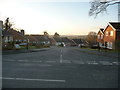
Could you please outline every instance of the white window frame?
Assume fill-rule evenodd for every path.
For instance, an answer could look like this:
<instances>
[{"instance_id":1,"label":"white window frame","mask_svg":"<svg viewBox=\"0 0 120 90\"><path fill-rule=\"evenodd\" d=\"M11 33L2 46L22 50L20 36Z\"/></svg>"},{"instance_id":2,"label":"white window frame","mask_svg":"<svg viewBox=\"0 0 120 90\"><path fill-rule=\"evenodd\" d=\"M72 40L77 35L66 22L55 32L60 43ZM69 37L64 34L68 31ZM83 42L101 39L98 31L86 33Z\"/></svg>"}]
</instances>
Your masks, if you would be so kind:
<instances>
[{"instance_id":1,"label":"white window frame","mask_svg":"<svg viewBox=\"0 0 120 90\"><path fill-rule=\"evenodd\" d=\"M106 34L107 37L108 35L108 31L107 30L105 34Z\"/></svg>"},{"instance_id":2,"label":"white window frame","mask_svg":"<svg viewBox=\"0 0 120 90\"><path fill-rule=\"evenodd\" d=\"M100 35L98 35L98 39L100 39Z\"/></svg>"},{"instance_id":3,"label":"white window frame","mask_svg":"<svg viewBox=\"0 0 120 90\"><path fill-rule=\"evenodd\" d=\"M114 43L110 42L109 48L112 49L113 44Z\"/></svg>"},{"instance_id":4,"label":"white window frame","mask_svg":"<svg viewBox=\"0 0 120 90\"><path fill-rule=\"evenodd\" d=\"M101 39L103 39L103 35L101 35Z\"/></svg>"},{"instance_id":5,"label":"white window frame","mask_svg":"<svg viewBox=\"0 0 120 90\"><path fill-rule=\"evenodd\" d=\"M8 37L6 35L5 40L4 42L8 42Z\"/></svg>"},{"instance_id":6,"label":"white window frame","mask_svg":"<svg viewBox=\"0 0 120 90\"><path fill-rule=\"evenodd\" d=\"M110 36L113 36L113 33L115 32L111 31L110 32Z\"/></svg>"}]
</instances>

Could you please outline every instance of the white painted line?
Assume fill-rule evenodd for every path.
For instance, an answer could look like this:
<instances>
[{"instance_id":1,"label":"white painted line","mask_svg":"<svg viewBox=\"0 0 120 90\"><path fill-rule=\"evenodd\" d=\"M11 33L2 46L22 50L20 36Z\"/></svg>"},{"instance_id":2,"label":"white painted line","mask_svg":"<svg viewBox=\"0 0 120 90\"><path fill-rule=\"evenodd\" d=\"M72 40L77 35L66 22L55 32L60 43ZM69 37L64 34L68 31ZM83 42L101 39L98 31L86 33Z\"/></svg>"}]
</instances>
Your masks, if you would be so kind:
<instances>
[{"instance_id":1,"label":"white painted line","mask_svg":"<svg viewBox=\"0 0 120 90\"><path fill-rule=\"evenodd\" d=\"M48 63L55 63L57 61L45 61Z\"/></svg>"},{"instance_id":2,"label":"white painted line","mask_svg":"<svg viewBox=\"0 0 120 90\"><path fill-rule=\"evenodd\" d=\"M43 61L32 61L30 62L35 62L39 63Z\"/></svg>"},{"instance_id":3,"label":"white painted line","mask_svg":"<svg viewBox=\"0 0 120 90\"><path fill-rule=\"evenodd\" d=\"M113 65L113 64L107 61L98 61L103 65Z\"/></svg>"},{"instance_id":4,"label":"white painted line","mask_svg":"<svg viewBox=\"0 0 120 90\"><path fill-rule=\"evenodd\" d=\"M62 60L62 53L60 56L60 63L64 62Z\"/></svg>"},{"instance_id":5,"label":"white painted line","mask_svg":"<svg viewBox=\"0 0 120 90\"><path fill-rule=\"evenodd\" d=\"M63 63L71 63L71 61L69 60L64 60Z\"/></svg>"},{"instance_id":6,"label":"white painted line","mask_svg":"<svg viewBox=\"0 0 120 90\"><path fill-rule=\"evenodd\" d=\"M0 77L0 79L4 79L13 80L20 80L33 81L39 81L52 82L66 82L66 80L60 80L48 79L35 79L23 78L16 78L4 77Z\"/></svg>"},{"instance_id":7,"label":"white painted line","mask_svg":"<svg viewBox=\"0 0 120 90\"><path fill-rule=\"evenodd\" d=\"M82 61L76 60L71 62L74 62L72 63L79 64L86 64Z\"/></svg>"},{"instance_id":8,"label":"white painted line","mask_svg":"<svg viewBox=\"0 0 120 90\"><path fill-rule=\"evenodd\" d=\"M27 61L29 60L15 60L21 62Z\"/></svg>"},{"instance_id":9,"label":"white painted line","mask_svg":"<svg viewBox=\"0 0 120 90\"><path fill-rule=\"evenodd\" d=\"M120 62L112 62L112 64L119 65L120 65Z\"/></svg>"},{"instance_id":10,"label":"white painted line","mask_svg":"<svg viewBox=\"0 0 120 90\"><path fill-rule=\"evenodd\" d=\"M61 48L61 52L62 54L62 50Z\"/></svg>"},{"instance_id":11,"label":"white painted line","mask_svg":"<svg viewBox=\"0 0 120 90\"><path fill-rule=\"evenodd\" d=\"M99 64L95 61L86 61L87 64L91 64L95 65Z\"/></svg>"},{"instance_id":12,"label":"white painted line","mask_svg":"<svg viewBox=\"0 0 120 90\"><path fill-rule=\"evenodd\" d=\"M4 60L2 61L7 61L12 62L17 60Z\"/></svg>"}]
</instances>

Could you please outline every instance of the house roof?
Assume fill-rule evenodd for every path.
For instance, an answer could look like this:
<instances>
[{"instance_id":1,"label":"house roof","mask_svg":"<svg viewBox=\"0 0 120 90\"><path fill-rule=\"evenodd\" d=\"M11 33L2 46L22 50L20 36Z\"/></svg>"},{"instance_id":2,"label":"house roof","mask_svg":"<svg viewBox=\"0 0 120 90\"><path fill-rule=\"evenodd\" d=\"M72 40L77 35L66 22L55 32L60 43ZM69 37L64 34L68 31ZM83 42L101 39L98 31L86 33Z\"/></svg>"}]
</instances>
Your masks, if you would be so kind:
<instances>
[{"instance_id":1,"label":"house roof","mask_svg":"<svg viewBox=\"0 0 120 90\"><path fill-rule=\"evenodd\" d=\"M100 28L100 32L101 30L103 33L104 29L105 28Z\"/></svg>"},{"instance_id":2,"label":"house roof","mask_svg":"<svg viewBox=\"0 0 120 90\"><path fill-rule=\"evenodd\" d=\"M2 36L12 36L12 35L9 31L5 30L2 30Z\"/></svg>"},{"instance_id":3,"label":"house roof","mask_svg":"<svg viewBox=\"0 0 120 90\"><path fill-rule=\"evenodd\" d=\"M47 36L41 35L30 35L35 38L39 41L49 41Z\"/></svg>"},{"instance_id":4,"label":"house roof","mask_svg":"<svg viewBox=\"0 0 120 90\"><path fill-rule=\"evenodd\" d=\"M9 33L13 35L13 39L20 40L24 40L28 38L26 37L19 32L15 30L11 29L7 31L9 32Z\"/></svg>"},{"instance_id":5,"label":"house roof","mask_svg":"<svg viewBox=\"0 0 120 90\"><path fill-rule=\"evenodd\" d=\"M119 30L120 32L119 28L120 30L120 22L109 22L109 23L112 27L118 31Z\"/></svg>"},{"instance_id":6,"label":"house roof","mask_svg":"<svg viewBox=\"0 0 120 90\"><path fill-rule=\"evenodd\" d=\"M56 42L62 42L62 38L60 37L53 37Z\"/></svg>"},{"instance_id":7,"label":"house roof","mask_svg":"<svg viewBox=\"0 0 120 90\"><path fill-rule=\"evenodd\" d=\"M49 39L51 42L55 42L57 41L53 38L49 38Z\"/></svg>"},{"instance_id":8,"label":"house roof","mask_svg":"<svg viewBox=\"0 0 120 90\"><path fill-rule=\"evenodd\" d=\"M98 35L100 31L103 35L104 33L104 28L100 28L100 29L97 34Z\"/></svg>"},{"instance_id":9,"label":"house roof","mask_svg":"<svg viewBox=\"0 0 120 90\"><path fill-rule=\"evenodd\" d=\"M76 44L82 44L83 43L81 39L71 39L74 40Z\"/></svg>"},{"instance_id":10,"label":"house roof","mask_svg":"<svg viewBox=\"0 0 120 90\"><path fill-rule=\"evenodd\" d=\"M53 37L56 42L67 42L65 43L69 42L71 42L69 41L71 40L66 37Z\"/></svg>"},{"instance_id":11,"label":"house roof","mask_svg":"<svg viewBox=\"0 0 120 90\"><path fill-rule=\"evenodd\" d=\"M68 43L66 42L71 42L69 41L71 40L66 37L62 37L62 41Z\"/></svg>"},{"instance_id":12,"label":"house roof","mask_svg":"<svg viewBox=\"0 0 120 90\"><path fill-rule=\"evenodd\" d=\"M38 42L38 41L34 36L28 35L24 35L30 40L28 41L32 41L33 43L33 41Z\"/></svg>"}]
</instances>

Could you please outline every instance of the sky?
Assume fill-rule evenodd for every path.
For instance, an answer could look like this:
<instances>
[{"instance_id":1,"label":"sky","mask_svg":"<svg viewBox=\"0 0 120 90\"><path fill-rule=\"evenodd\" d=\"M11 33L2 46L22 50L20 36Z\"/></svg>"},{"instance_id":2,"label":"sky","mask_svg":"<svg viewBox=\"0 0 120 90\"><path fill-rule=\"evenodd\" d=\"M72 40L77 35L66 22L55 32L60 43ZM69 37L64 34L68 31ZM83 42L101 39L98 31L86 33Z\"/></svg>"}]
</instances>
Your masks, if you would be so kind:
<instances>
[{"instance_id":1,"label":"sky","mask_svg":"<svg viewBox=\"0 0 120 90\"><path fill-rule=\"evenodd\" d=\"M107 9L107 13L104 13L97 16L97 18L94 18L94 16L90 17L88 14L90 7L90 1L88 0L47 0L6 0L0 0L0 20L6 21L4 20L8 17L10 18L10 22L14 23L14 25L13 27L17 28L24 29L26 34L43 34L44 31L46 31L51 35L52 35L56 32L60 34L61 35L86 35L91 31L98 32L99 28L104 27L110 22L117 21L118 19L118 15L117 13L118 9L117 5L113 5L108 7Z\"/></svg>"}]
</instances>

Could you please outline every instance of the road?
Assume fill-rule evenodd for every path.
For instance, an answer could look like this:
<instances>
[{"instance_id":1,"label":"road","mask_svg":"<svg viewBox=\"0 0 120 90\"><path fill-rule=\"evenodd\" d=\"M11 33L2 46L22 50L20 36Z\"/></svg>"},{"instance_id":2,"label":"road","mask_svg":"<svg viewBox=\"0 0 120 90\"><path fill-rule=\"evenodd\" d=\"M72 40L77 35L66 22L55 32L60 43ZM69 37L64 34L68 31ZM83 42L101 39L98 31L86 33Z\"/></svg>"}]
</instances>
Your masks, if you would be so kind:
<instances>
[{"instance_id":1,"label":"road","mask_svg":"<svg viewBox=\"0 0 120 90\"><path fill-rule=\"evenodd\" d=\"M3 55L2 69L3 71L2 82L3 88L117 88L118 86L118 69L117 58L113 58L106 56L92 54L80 51L81 50L77 47L52 47L51 49L43 51L26 53Z\"/></svg>"}]
</instances>

